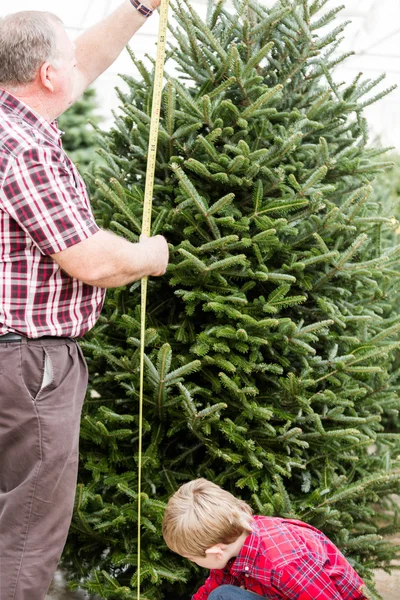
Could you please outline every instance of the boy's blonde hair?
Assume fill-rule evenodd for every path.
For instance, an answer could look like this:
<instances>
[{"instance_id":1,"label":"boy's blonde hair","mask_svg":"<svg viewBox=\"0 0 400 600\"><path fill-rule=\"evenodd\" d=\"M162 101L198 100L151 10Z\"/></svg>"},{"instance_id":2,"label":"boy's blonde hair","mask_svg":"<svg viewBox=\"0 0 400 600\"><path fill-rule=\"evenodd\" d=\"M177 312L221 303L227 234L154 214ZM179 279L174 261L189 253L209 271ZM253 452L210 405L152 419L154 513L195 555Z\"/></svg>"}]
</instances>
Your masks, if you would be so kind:
<instances>
[{"instance_id":1,"label":"boy's blonde hair","mask_svg":"<svg viewBox=\"0 0 400 600\"><path fill-rule=\"evenodd\" d=\"M180 555L188 557L200 557L205 556L205 551L218 543L230 544L246 531L251 533L252 511L249 505L206 479L200 478L182 485L169 500L165 513L162 527L164 539L169 548Z\"/></svg>"}]
</instances>

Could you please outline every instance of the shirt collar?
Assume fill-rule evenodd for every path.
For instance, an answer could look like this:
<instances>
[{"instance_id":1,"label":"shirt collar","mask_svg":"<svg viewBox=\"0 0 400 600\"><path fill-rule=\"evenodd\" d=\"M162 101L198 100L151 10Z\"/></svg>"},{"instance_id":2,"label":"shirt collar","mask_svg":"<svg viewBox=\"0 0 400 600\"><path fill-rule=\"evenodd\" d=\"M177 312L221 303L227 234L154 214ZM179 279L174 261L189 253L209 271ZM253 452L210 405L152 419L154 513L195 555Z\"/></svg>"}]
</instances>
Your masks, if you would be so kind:
<instances>
[{"instance_id":1,"label":"shirt collar","mask_svg":"<svg viewBox=\"0 0 400 600\"><path fill-rule=\"evenodd\" d=\"M59 144L61 136L63 132L58 129L57 120L50 123L30 107L14 96L5 90L0 88L0 112L4 112L13 118L17 118L26 124L43 133L48 138L55 143Z\"/></svg>"},{"instance_id":2,"label":"shirt collar","mask_svg":"<svg viewBox=\"0 0 400 600\"><path fill-rule=\"evenodd\" d=\"M230 566L231 573L251 573L255 561L259 553L261 542L261 538L258 533L258 526L256 520L253 519L252 524L252 532L245 540L240 552Z\"/></svg>"}]
</instances>

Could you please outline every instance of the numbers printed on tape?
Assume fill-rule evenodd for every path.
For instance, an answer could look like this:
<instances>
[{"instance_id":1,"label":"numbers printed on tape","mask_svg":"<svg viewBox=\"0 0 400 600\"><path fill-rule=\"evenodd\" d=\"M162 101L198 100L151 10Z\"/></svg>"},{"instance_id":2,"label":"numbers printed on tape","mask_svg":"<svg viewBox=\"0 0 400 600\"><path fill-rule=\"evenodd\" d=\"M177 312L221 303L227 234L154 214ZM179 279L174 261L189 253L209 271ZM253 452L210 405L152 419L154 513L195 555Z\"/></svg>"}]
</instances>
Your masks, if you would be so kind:
<instances>
[{"instance_id":1,"label":"numbers printed on tape","mask_svg":"<svg viewBox=\"0 0 400 600\"><path fill-rule=\"evenodd\" d=\"M168 17L168 0L163 0L160 11L160 18L158 38L156 64L155 69L151 119L149 139L149 145L147 165L142 227L142 234L150 236L150 227L154 181L159 125L159 120L161 109L165 56L165 47Z\"/></svg>"}]
</instances>

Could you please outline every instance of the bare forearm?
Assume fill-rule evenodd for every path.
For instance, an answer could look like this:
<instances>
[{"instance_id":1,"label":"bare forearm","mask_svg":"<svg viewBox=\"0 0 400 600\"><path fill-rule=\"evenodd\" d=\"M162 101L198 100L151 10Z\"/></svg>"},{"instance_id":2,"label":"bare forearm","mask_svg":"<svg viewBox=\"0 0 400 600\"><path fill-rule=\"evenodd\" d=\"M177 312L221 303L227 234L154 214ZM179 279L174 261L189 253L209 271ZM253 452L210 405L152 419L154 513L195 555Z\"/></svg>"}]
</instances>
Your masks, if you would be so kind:
<instances>
[{"instance_id":1,"label":"bare forearm","mask_svg":"<svg viewBox=\"0 0 400 600\"><path fill-rule=\"evenodd\" d=\"M146 18L133 7L129 0L125 0L116 10L107 17L86 31L76 39L76 56L78 63L78 68L83 76L86 88L89 85L114 62L135 33L145 22ZM147 6L151 7L151 3L147 2Z\"/></svg>"},{"instance_id":2,"label":"bare forearm","mask_svg":"<svg viewBox=\"0 0 400 600\"><path fill-rule=\"evenodd\" d=\"M119 243L113 247L108 247L106 253L102 254L102 259L96 264L96 268L90 273L87 271L81 275L86 278L86 283L97 287L108 288L118 287L138 280L150 274L152 263L151 258L140 244L131 244L128 242L125 244L119 240Z\"/></svg>"},{"instance_id":3,"label":"bare forearm","mask_svg":"<svg viewBox=\"0 0 400 600\"><path fill-rule=\"evenodd\" d=\"M122 286L150 275L160 275L164 273L168 262L168 247L164 238L157 236L140 243L133 244L122 238L111 233L101 230L88 239L52 256L62 269L71 276L93 286L106 288Z\"/></svg>"}]
</instances>

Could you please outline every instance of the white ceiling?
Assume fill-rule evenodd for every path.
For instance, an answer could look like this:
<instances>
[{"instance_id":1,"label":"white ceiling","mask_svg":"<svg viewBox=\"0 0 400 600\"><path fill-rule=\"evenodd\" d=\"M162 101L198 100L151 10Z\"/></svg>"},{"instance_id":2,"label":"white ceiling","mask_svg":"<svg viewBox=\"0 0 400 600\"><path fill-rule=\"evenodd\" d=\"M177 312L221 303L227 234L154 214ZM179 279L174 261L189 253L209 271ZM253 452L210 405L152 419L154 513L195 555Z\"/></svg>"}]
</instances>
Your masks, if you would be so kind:
<instances>
[{"instance_id":1,"label":"white ceiling","mask_svg":"<svg viewBox=\"0 0 400 600\"><path fill-rule=\"evenodd\" d=\"M354 51L355 55L348 58L345 63L337 68L335 77L336 81L352 81L360 70L365 77L373 79L382 73L386 73L386 79L377 87L379 91L400 82L400 0L333 0L329 0L326 9L331 9L343 3L345 7L337 17L337 21L352 20L345 31L341 51ZM71 38L75 38L85 29L107 14L119 4L121 0L70 0L56 3L52 0L35 0L34 6L35 10L49 10L56 13L62 18ZM400 89L397 89L377 104L365 109L370 124L371 141L386 146L394 146L400 151ZM132 63L125 51L108 71L99 78L96 85L101 105L101 111L109 125L112 121L111 109L117 109L118 103L114 88L117 85L123 88L124 84L118 77L118 73L132 74ZM133 38L131 45L137 56L142 56L147 52L155 57L155 45L158 27L158 16L154 15ZM12 11L32 9L32 0L12 0ZM192 4L200 13L204 13L206 0L192 0ZM2 1L0 16L10 12ZM261 0L267 5L273 4L273 0Z\"/></svg>"}]
</instances>

